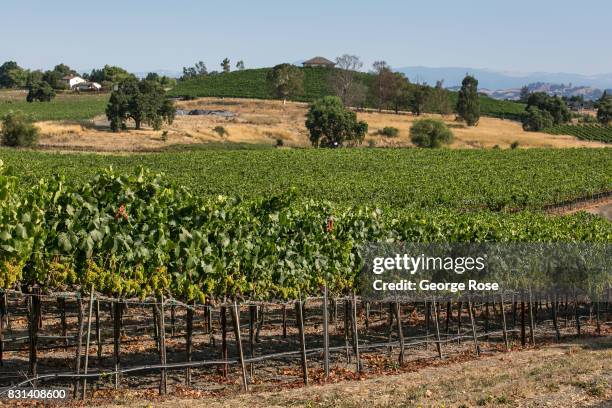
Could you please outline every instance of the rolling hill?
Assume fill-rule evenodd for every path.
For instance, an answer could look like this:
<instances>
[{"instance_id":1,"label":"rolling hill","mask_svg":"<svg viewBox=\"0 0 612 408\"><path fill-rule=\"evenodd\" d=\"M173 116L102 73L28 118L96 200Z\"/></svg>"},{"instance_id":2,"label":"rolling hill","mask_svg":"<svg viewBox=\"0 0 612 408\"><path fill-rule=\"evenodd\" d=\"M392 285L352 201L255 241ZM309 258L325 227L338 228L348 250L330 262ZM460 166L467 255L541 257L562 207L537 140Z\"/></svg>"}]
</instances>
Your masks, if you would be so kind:
<instances>
[{"instance_id":1,"label":"rolling hill","mask_svg":"<svg viewBox=\"0 0 612 408\"><path fill-rule=\"evenodd\" d=\"M266 77L271 68L259 68L208 76L186 81L182 81L173 89L169 92L169 96L190 98L201 97L229 97L267 99L273 98L266 81ZM334 94L330 88L328 79L333 69L321 68L301 68L304 73L304 93L294 98L295 101L310 102L321 97ZM519 120L526 106L513 102L495 100L486 96L481 96L481 113L486 116L498 117ZM372 74L358 72L358 80L368 86L374 78ZM457 93L450 92L451 107L455 105ZM376 107L375 102L369 97L365 103L366 107Z\"/></svg>"}]
</instances>

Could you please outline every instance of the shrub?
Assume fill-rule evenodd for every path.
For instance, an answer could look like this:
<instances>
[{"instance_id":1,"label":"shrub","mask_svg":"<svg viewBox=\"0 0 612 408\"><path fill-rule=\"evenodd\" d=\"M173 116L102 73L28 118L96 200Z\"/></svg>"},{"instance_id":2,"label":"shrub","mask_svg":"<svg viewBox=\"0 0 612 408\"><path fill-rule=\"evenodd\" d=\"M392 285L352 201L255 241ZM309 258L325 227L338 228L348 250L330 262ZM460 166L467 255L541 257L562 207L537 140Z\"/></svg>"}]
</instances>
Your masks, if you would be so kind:
<instances>
[{"instance_id":1,"label":"shrub","mask_svg":"<svg viewBox=\"0 0 612 408\"><path fill-rule=\"evenodd\" d=\"M519 142L517 141L513 141L510 146L511 149L517 149L519 146Z\"/></svg>"},{"instance_id":2,"label":"shrub","mask_svg":"<svg viewBox=\"0 0 612 408\"><path fill-rule=\"evenodd\" d=\"M30 147L36 145L38 141L39 130L20 112L13 112L11 111L2 118L2 128L0 133L2 144L7 146L18 147Z\"/></svg>"},{"instance_id":3,"label":"shrub","mask_svg":"<svg viewBox=\"0 0 612 408\"><path fill-rule=\"evenodd\" d=\"M399 133L399 129L398 129L394 127L384 127L383 129L379 129L377 133L382 136L391 137L397 137Z\"/></svg>"},{"instance_id":4,"label":"shrub","mask_svg":"<svg viewBox=\"0 0 612 408\"><path fill-rule=\"evenodd\" d=\"M354 145L359 144L363 141L368 129L368 123L361 121L358 122L355 112L345 108L340 98L333 96L326 96L316 101L311 105L307 115L307 119L305 124L310 133L310 141L314 147L340 147L344 144Z\"/></svg>"},{"instance_id":5,"label":"shrub","mask_svg":"<svg viewBox=\"0 0 612 408\"><path fill-rule=\"evenodd\" d=\"M39 101L42 102L50 102L56 95L55 90L46 82L41 81L33 84L29 85L29 91L25 101L30 102Z\"/></svg>"},{"instance_id":6,"label":"shrub","mask_svg":"<svg viewBox=\"0 0 612 408\"><path fill-rule=\"evenodd\" d=\"M530 106L527 110L523 120L523 129L527 131L539 131L553 126L554 120L550 112L546 110L542 110L534 106Z\"/></svg>"},{"instance_id":7,"label":"shrub","mask_svg":"<svg viewBox=\"0 0 612 408\"><path fill-rule=\"evenodd\" d=\"M432 119L421 119L414 122L410 130L411 141L417 146L428 148L438 148L445 144L449 144L453 139L453 134L446 124L440 120Z\"/></svg>"},{"instance_id":8,"label":"shrub","mask_svg":"<svg viewBox=\"0 0 612 408\"><path fill-rule=\"evenodd\" d=\"M162 132L161 139L164 143L165 142L168 140L168 132L169 131L165 130Z\"/></svg>"},{"instance_id":9,"label":"shrub","mask_svg":"<svg viewBox=\"0 0 612 408\"><path fill-rule=\"evenodd\" d=\"M276 141L276 147L283 147L284 145L284 140L281 138L277 138Z\"/></svg>"},{"instance_id":10,"label":"shrub","mask_svg":"<svg viewBox=\"0 0 612 408\"><path fill-rule=\"evenodd\" d=\"M212 130L216 133L221 137L223 137L229 134L226 129L222 126L217 126Z\"/></svg>"}]
</instances>

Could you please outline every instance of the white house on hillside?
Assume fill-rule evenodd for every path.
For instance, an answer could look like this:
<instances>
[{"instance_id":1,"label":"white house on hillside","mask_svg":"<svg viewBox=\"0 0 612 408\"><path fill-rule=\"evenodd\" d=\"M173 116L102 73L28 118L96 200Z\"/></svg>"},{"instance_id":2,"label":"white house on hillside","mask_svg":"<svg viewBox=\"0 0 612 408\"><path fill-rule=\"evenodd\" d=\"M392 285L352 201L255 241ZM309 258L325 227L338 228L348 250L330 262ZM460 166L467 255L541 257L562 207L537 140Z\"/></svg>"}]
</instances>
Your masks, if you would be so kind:
<instances>
[{"instance_id":1,"label":"white house on hillside","mask_svg":"<svg viewBox=\"0 0 612 408\"><path fill-rule=\"evenodd\" d=\"M77 85L82 83L87 82L86 80L81 77L73 75L69 75L64 77L61 79L65 82L69 89L71 89Z\"/></svg>"}]
</instances>

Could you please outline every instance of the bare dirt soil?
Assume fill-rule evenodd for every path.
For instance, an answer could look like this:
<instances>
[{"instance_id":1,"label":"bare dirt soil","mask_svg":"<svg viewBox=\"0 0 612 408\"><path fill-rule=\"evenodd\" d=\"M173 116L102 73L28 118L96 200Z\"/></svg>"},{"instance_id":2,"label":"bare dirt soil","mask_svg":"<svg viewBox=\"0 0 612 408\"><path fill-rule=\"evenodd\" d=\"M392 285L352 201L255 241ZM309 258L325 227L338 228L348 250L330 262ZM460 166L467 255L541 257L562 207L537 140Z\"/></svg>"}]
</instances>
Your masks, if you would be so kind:
<instances>
[{"instance_id":1,"label":"bare dirt soil","mask_svg":"<svg viewBox=\"0 0 612 408\"><path fill-rule=\"evenodd\" d=\"M152 401L139 400L140 396L128 394L116 397L115 402L98 405L112 407L193 407L366 407L431 407L470 407L474 406L509 407L612 407L612 343L609 337L560 344L542 348L494 355L474 360L428 367L418 371L345 382L278 391L205 397L200 399L197 395L175 396Z\"/></svg>"},{"instance_id":2,"label":"bare dirt soil","mask_svg":"<svg viewBox=\"0 0 612 408\"><path fill-rule=\"evenodd\" d=\"M221 98L203 98L198 100L177 102L177 108L187 110L202 109L231 111L237 115L232 118L211 115L201 116L178 116L173 124L165 127L161 132L150 129L132 130L118 134L111 132L103 115L87 122L38 122L42 135L40 142L42 147L67 150L132 151L160 150L174 144L199 144L209 142L253 143L275 145L281 140L286 147L309 147L308 133L304 123L308 105L303 103L288 103L284 105L279 101ZM513 142L518 142L520 148L539 147L565 148L572 147L606 147L603 143L580 140L571 136L560 136L524 131L519 122L483 117L477 127L467 127L454 120L454 116L424 115L443 119L452 129L455 139L450 148L509 148ZM406 113L396 114L388 112L358 112L358 118L369 123L369 132L363 146L391 147L411 147L409 130L416 117ZM378 131L387 126L399 128L399 136L391 138L378 135ZM221 125L227 133L222 136L213 129ZM163 130L167 131L166 140L162 136Z\"/></svg>"}]
</instances>

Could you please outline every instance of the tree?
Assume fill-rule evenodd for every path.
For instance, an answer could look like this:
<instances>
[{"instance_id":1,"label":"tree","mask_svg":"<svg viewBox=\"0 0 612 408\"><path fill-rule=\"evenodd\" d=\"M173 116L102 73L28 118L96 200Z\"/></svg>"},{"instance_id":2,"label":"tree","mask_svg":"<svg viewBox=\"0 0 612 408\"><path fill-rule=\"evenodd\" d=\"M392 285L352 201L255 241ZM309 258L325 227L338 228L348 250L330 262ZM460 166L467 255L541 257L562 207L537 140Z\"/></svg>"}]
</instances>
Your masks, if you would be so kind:
<instances>
[{"instance_id":1,"label":"tree","mask_svg":"<svg viewBox=\"0 0 612 408\"><path fill-rule=\"evenodd\" d=\"M556 96L552 97L543 92L536 92L529 95L527 102L527 110L532 107L535 107L542 111L548 112L552 117L554 126L566 123L571 120L571 113L565 102L560 98Z\"/></svg>"},{"instance_id":2,"label":"tree","mask_svg":"<svg viewBox=\"0 0 612 408\"><path fill-rule=\"evenodd\" d=\"M599 107L597 113L597 118L600 123L607 126L612 122L612 98L607 98L599 103Z\"/></svg>"},{"instance_id":3,"label":"tree","mask_svg":"<svg viewBox=\"0 0 612 408\"><path fill-rule=\"evenodd\" d=\"M170 88L176 85L176 79L168 77L169 76L161 76L156 73L152 72L147 74L145 78L146 80L151 81L158 83L164 88Z\"/></svg>"},{"instance_id":4,"label":"tree","mask_svg":"<svg viewBox=\"0 0 612 408\"><path fill-rule=\"evenodd\" d=\"M546 128L553 126L554 120L551 114L546 110L541 110L535 106L531 106L526 109L526 114L523 118L523 129L527 131L540 131Z\"/></svg>"},{"instance_id":5,"label":"tree","mask_svg":"<svg viewBox=\"0 0 612 408\"><path fill-rule=\"evenodd\" d=\"M5 88L11 88L22 87L26 85L27 76L27 72L22 68L14 61L7 61L0 66L0 87Z\"/></svg>"},{"instance_id":6,"label":"tree","mask_svg":"<svg viewBox=\"0 0 612 408\"><path fill-rule=\"evenodd\" d=\"M358 80L356 74L363 66L358 56L345 54L336 58L336 69L331 72L330 79L330 85L335 95L341 98L342 102L347 106L355 106L360 104L365 100L366 88L364 84Z\"/></svg>"},{"instance_id":7,"label":"tree","mask_svg":"<svg viewBox=\"0 0 612 408\"><path fill-rule=\"evenodd\" d=\"M386 106L393 97L396 81L396 77L385 61L376 61L373 65L373 72L375 76L372 84L371 91L375 99L376 99L379 111L381 111L383 106Z\"/></svg>"},{"instance_id":8,"label":"tree","mask_svg":"<svg viewBox=\"0 0 612 408\"><path fill-rule=\"evenodd\" d=\"M111 129L116 132L127 129L126 121L132 119L135 124L135 129L140 129L143 123L151 126L156 130L160 129L164 121L170 124L173 122L175 114L174 104L170 99L166 99L164 91L160 84L153 81L143 80L139 81L133 78L129 78L118 84L118 90L113 91L106 109L106 114L111 125Z\"/></svg>"},{"instance_id":9,"label":"tree","mask_svg":"<svg viewBox=\"0 0 612 408\"><path fill-rule=\"evenodd\" d=\"M410 103L412 88L410 83L407 77L402 73L397 72L392 74L394 75L394 82L393 91L391 96L391 100L394 106L395 114L399 113L399 110L409 107Z\"/></svg>"},{"instance_id":10,"label":"tree","mask_svg":"<svg viewBox=\"0 0 612 408\"><path fill-rule=\"evenodd\" d=\"M36 145L38 141L39 132L38 128L31 123L21 112L15 112L11 111L2 117L2 127L0 133L2 144L7 146L18 147L30 147Z\"/></svg>"},{"instance_id":11,"label":"tree","mask_svg":"<svg viewBox=\"0 0 612 408\"><path fill-rule=\"evenodd\" d=\"M445 123L439 120L433 119L419 119L414 122L410 130L411 141L418 147L433 148L438 148L445 144L449 144L453 139L453 134Z\"/></svg>"},{"instance_id":12,"label":"tree","mask_svg":"<svg viewBox=\"0 0 612 408\"><path fill-rule=\"evenodd\" d=\"M50 102L56 95L55 91L48 83L43 81L33 82L28 85L29 92L26 98L27 102L32 102L36 101L45 102Z\"/></svg>"},{"instance_id":13,"label":"tree","mask_svg":"<svg viewBox=\"0 0 612 408\"><path fill-rule=\"evenodd\" d=\"M192 67L183 67L183 75L180 80L185 80L197 78L208 74L206 66L203 61L199 61Z\"/></svg>"},{"instance_id":14,"label":"tree","mask_svg":"<svg viewBox=\"0 0 612 408\"><path fill-rule=\"evenodd\" d=\"M353 145L360 144L367 133L368 127L368 123L361 121L357 121L356 113L344 107L340 98L335 96L327 96L315 101L310 107L307 115L306 126L310 133L310 141L314 147L340 147L346 144Z\"/></svg>"},{"instance_id":15,"label":"tree","mask_svg":"<svg viewBox=\"0 0 612 408\"><path fill-rule=\"evenodd\" d=\"M456 108L458 116L467 123L468 126L474 126L478 124L480 117L480 103L478 93L478 81L472 75L466 75L462 82L462 86L458 94L458 99Z\"/></svg>"},{"instance_id":16,"label":"tree","mask_svg":"<svg viewBox=\"0 0 612 408\"><path fill-rule=\"evenodd\" d=\"M527 86L523 86L521 89L519 99L519 101L526 104L530 94L529 88Z\"/></svg>"},{"instance_id":17,"label":"tree","mask_svg":"<svg viewBox=\"0 0 612 408\"><path fill-rule=\"evenodd\" d=\"M283 100L283 104L285 104L287 99L303 93L303 83L304 75L302 70L295 66L290 64L285 63L274 66L267 76L267 80L273 94L277 98Z\"/></svg>"},{"instance_id":18,"label":"tree","mask_svg":"<svg viewBox=\"0 0 612 408\"><path fill-rule=\"evenodd\" d=\"M412 113L419 116L424 112L425 106L429 99L431 93L431 89L429 86L422 84L415 84L412 88L412 95L410 99L410 108Z\"/></svg>"},{"instance_id":19,"label":"tree","mask_svg":"<svg viewBox=\"0 0 612 408\"><path fill-rule=\"evenodd\" d=\"M449 92L444 87L444 80L438 80L435 87L432 89L430 89L430 94L427 100L427 106L426 110L432 112L436 112L442 115L447 115L451 113L451 109L449 96Z\"/></svg>"},{"instance_id":20,"label":"tree","mask_svg":"<svg viewBox=\"0 0 612 408\"><path fill-rule=\"evenodd\" d=\"M117 84L129 78L135 79L136 77L121 67L106 65L101 69L93 69L89 76L89 80L93 82L97 82L101 84L106 88L112 87L112 85Z\"/></svg>"},{"instance_id":21,"label":"tree","mask_svg":"<svg viewBox=\"0 0 612 408\"><path fill-rule=\"evenodd\" d=\"M245 65L243 61L241 60L239 60L236 64L236 70L237 70L241 71L245 69Z\"/></svg>"},{"instance_id":22,"label":"tree","mask_svg":"<svg viewBox=\"0 0 612 408\"><path fill-rule=\"evenodd\" d=\"M229 73L231 69L230 61L228 57L224 58L220 65L221 65L223 73Z\"/></svg>"}]
</instances>

